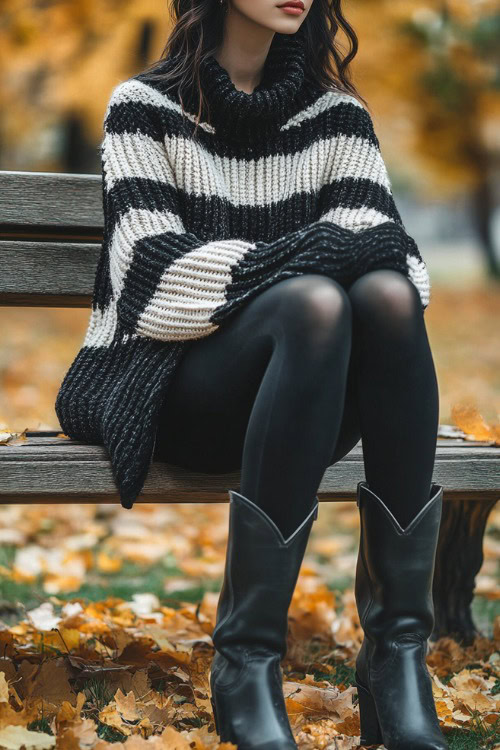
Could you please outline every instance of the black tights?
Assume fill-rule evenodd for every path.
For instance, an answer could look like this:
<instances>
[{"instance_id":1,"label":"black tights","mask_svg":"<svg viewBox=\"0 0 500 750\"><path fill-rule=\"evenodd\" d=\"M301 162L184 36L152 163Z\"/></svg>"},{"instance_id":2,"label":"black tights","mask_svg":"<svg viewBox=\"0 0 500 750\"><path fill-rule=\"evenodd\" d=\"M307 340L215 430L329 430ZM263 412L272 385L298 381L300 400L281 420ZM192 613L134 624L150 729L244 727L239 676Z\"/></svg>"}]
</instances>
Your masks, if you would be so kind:
<instances>
[{"instance_id":1,"label":"black tights","mask_svg":"<svg viewBox=\"0 0 500 750\"><path fill-rule=\"evenodd\" d=\"M429 498L435 455L439 407L438 384L417 288L402 274L391 269L378 269L360 277L347 289L322 274L305 274L277 282L248 303L214 333L189 343L164 400L154 457L197 471L223 473L241 469L240 492L263 508L272 517L287 538L310 509L326 468L348 453L361 436L366 479L371 489L380 496L404 528Z\"/></svg>"}]
</instances>

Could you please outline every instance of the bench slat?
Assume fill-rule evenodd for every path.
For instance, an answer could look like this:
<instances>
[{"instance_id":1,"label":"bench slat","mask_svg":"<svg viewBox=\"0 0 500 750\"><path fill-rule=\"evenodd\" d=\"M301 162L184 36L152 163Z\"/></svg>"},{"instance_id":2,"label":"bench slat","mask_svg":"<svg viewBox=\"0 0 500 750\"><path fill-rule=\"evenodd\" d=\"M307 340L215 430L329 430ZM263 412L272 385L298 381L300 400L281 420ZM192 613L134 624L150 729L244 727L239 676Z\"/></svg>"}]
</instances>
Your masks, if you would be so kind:
<instances>
[{"instance_id":1,"label":"bench slat","mask_svg":"<svg viewBox=\"0 0 500 750\"><path fill-rule=\"evenodd\" d=\"M94 243L66 243L15 241L0 241L0 304L10 306L90 307L95 276L101 245Z\"/></svg>"},{"instance_id":2,"label":"bench slat","mask_svg":"<svg viewBox=\"0 0 500 750\"><path fill-rule=\"evenodd\" d=\"M11 171L1 171L0 176L0 219L2 228L7 225L22 226L33 229L37 228L56 227L89 230L102 229L103 223L102 198L102 175L41 172Z\"/></svg>"},{"instance_id":3,"label":"bench slat","mask_svg":"<svg viewBox=\"0 0 500 750\"><path fill-rule=\"evenodd\" d=\"M45 437L39 438L30 437L17 444L0 446L0 498L3 503L32 502L62 503L67 502L119 502L107 453L103 446L70 441L66 438ZM489 499L499 495L500 448L494 446L468 445L444 445L438 441L434 475L434 481L444 485L447 499ZM139 502L201 502L228 501L227 490L239 487L240 472L221 474L203 474L158 461L152 465ZM347 456L325 471L318 493L321 500L354 499L357 482L364 479L364 470L361 443L357 444Z\"/></svg>"}]
</instances>

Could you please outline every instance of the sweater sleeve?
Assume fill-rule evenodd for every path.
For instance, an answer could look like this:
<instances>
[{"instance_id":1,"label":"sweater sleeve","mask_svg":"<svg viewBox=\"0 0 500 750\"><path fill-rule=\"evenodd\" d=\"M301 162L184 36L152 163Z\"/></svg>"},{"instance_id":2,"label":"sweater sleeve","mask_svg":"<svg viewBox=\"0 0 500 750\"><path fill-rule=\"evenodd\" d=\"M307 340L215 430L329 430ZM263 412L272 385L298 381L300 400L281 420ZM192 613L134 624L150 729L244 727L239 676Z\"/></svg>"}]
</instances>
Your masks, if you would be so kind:
<instances>
[{"instance_id":1,"label":"sweater sleeve","mask_svg":"<svg viewBox=\"0 0 500 750\"><path fill-rule=\"evenodd\" d=\"M242 300L258 291L263 274L262 262L266 262L268 271L278 260L274 251L304 247L322 240L316 228L312 226L292 231L273 242L253 242L238 238L204 241L186 229L182 220L175 173L170 162L157 112L154 89L136 84L131 78L113 88L104 120L104 137L101 144L101 158L103 181L104 239L107 249L110 282L118 321L125 332L164 341L168 340L200 338L219 328L213 319L214 312L223 309L226 314L231 308L226 299L227 286L232 285L234 296Z\"/></svg>"},{"instance_id":2,"label":"sweater sleeve","mask_svg":"<svg viewBox=\"0 0 500 750\"><path fill-rule=\"evenodd\" d=\"M350 230L357 235L352 241L359 256L370 246L377 246L379 252L392 251L401 253L406 265L404 271L418 289L424 310L430 300L430 281L426 266L415 241L407 232L394 199L391 183L370 113L354 97L345 95L340 97L338 106L332 108L333 118L332 130L335 134L330 140L325 173L326 177L319 196L319 223L325 222Z\"/></svg>"}]
</instances>

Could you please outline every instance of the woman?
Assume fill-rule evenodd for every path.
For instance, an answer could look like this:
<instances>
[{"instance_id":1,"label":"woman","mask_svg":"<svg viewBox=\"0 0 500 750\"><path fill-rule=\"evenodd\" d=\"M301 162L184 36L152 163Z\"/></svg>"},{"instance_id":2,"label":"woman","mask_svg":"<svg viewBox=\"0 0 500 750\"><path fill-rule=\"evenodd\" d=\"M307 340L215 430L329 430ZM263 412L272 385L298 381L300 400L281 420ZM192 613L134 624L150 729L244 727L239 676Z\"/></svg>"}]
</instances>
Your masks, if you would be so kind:
<instances>
[{"instance_id":1,"label":"woman","mask_svg":"<svg viewBox=\"0 0 500 750\"><path fill-rule=\"evenodd\" d=\"M91 320L84 344L64 381L55 408L67 435L107 445L124 506L130 508L144 478L149 450L162 460L200 472L241 472L240 491L230 490L230 519L226 566L213 637L216 652L210 675L217 732L243 750L288 750L296 747L283 700L280 662L286 651L287 613L318 504L316 493L326 467L336 463L362 438L366 480L357 486L361 525L360 551L356 573L356 599L365 638L356 663L362 744L384 743L388 750L441 750L447 747L439 728L425 656L433 621L431 588L443 489L432 482L438 420L438 386L423 315L429 300L429 278L415 243L403 228L370 118L348 77L348 65L358 49L356 36L343 15L340 0L306 0L285 5L275 0L178 0L173 3L176 19L165 59L115 88L107 110L103 153L105 236L97 273ZM351 53L342 58L335 37L341 27L351 41Z\"/></svg>"},{"instance_id":2,"label":"woman","mask_svg":"<svg viewBox=\"0 0 500 750\"><path fill-rule=\"evenodd\" d=\"M163 437L161 418L158 438L165 460L195 470L223 472L241 469L240 493L232 492L230 533L224 583L213 640L217 650L212 669L213 703L222 739L237 742L239 747L295 748L284 709L278 664L286 649L286 616L312 520L311 503L326 467L338 461L362 438L367 483L358 487L364 529L357 578L358 605L366 635L357 666L363 743L384 743L387 748L444 748L422 655L433 624L429 596L441 498L438 486L431 487L438 419L438 391L434 367L416 287L396 270L380 269L364 274L345 290L338 282L319 274L308 274L279 281L247 304L231 321L190 347L178 368L165 402L170 427ZM296 33L315 4L324 12L328 4L311 0L279 8L273 0L234 0L226 9L223 38L214 60L227 70L235 87L251 97L274 32ZM369 592L364 588L371 578L380 589L368 612Z\"/></svg>"}]
</instances>

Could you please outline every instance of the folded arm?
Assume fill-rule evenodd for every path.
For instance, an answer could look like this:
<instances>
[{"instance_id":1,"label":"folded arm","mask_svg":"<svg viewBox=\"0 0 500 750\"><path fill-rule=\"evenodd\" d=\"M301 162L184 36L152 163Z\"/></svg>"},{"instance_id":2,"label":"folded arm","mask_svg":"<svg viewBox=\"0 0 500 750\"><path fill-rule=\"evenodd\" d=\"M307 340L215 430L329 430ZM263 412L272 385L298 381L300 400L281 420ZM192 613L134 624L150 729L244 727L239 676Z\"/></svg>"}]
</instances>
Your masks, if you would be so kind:
<instances>
[{"instance_id":1,"label":"folded arm","mask_svg":"<svg viewBox=\"0 0 500 750\"><path fill-rule=\"evenodd\" d=\"M205 241L186 229L182 220L176 176L169 160L158 111L158 93L138 81L130 80L117 85L111 95L105 117L101 156L103 180L104 238L110 281L118 321L126 332L159 340L193 339L209 335L231 311L278 279L317 268L342 282L352 280L370 268L390 267L421 276L425 299L426 271L414 242L406 233L393 200L389 182L370 117L364 108L356 107L355 137L339 138L332 150L329 177L319 196L322 211L320 220L268 242L230 238Z\"/></svg>"},{"instance_id":2,"label":"folded arm","mask_svg":"<svg viewBox=\"0 0 500 750\"><path fill-rule=\"evenodd\" d=\"M361 260L364 253L373 253L376 249L381 254L379 267L383 267L383 255L392 256L399 252L405 265L400 269L413 281L419 292L423 308L427 307L430 297L430 281L426 266L415 241L407 232L394 199L391 183L370 113L352 96L346 104L344 96L344 102L331 110L335 118L345 118L345 127L336 126L341 134L332 138L326 172L327 176L319 194L320 222L332 225L332 232L338 226L355 232L351 245L351 251ZM351 134L345 136L343 130Z\"/></svg>"}]
</instances>

